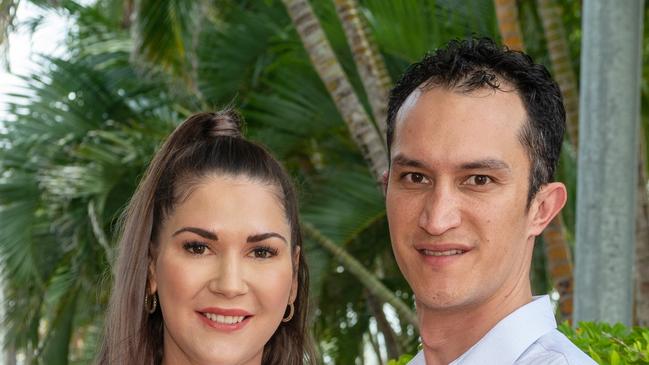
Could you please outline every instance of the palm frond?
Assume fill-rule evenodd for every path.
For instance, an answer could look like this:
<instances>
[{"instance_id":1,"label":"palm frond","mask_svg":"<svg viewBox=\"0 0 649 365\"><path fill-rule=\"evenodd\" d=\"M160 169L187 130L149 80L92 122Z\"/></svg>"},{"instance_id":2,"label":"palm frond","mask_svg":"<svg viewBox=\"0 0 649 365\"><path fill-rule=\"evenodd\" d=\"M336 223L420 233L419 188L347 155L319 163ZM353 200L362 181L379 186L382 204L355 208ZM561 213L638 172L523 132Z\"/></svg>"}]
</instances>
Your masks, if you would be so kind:
<instances>
[{"instance_id":1,"label":"palm frond","mask_svg":"<svg viewBox=\"0 0 649 365\"><path fill-rule=\"evenodd\" d=\"M234 101L245 105L248 94L257 89L277 56L274 48L285 40L285 27L290 22L280 7L261 3L255 11L241 7L234 7L228 13L228 21L215 20L203 29L198 47L196 51L198 59L197 82L203 98L208 105L215 106L222 106Z\"/></svg>"},{"instance_id":2,"label":"palm frond","mask_svg":"<svg viewBox=\"0 0 649 365\"><path fill-rule=\"evenodd\" d=\"M441 46L451 39L456 38L462 38L475 34L493 37L498 34L492 2L486 1L466 1L462 2L443 0L398 1L364 0L365 10L364 14L374 32L375 38L380 48L386 55L386 61L394 79L400 74L405 66L421 58L424 54Z\"/></svg>"},{"instance_id":3,"label":"palm frond","mask_svg":"<svg viewBox=\"0 0 649 365\"><path fill-rule=\"evenodd\" d=\"M138 2L137 16L134 29L135 41L134 52L153 64L159 65L177 74L182 74L182 69L186 67L188 54L192 51L192 32L199 28L201 16L200 2L177 0L160 1L152 0L143 0Z\"/></svg>"}]
</instances>

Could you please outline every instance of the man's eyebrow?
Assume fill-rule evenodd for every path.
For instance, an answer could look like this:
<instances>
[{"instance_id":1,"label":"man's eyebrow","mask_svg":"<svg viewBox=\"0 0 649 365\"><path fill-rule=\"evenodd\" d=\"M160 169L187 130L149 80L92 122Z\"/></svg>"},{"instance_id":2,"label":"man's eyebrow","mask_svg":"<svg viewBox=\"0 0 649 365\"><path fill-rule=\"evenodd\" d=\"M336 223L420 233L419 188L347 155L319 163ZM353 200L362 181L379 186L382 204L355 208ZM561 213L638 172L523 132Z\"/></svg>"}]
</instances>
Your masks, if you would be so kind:
<instances>
[{"instance_id":1,"label":"man's eyebrow","mask_svg":"<svg viewBox=\"0 0 649 365\"><path fill-rule=\"evenodd\" d=\"M218 237L216 233L201 228L193 227L183 227L172 234L172 237L184 232L190 232L211 240L216 241L218 240Z\"/></svg>"},{"instance_id":2,"label":"man's eyebrow","mask_svg":"<svg viewBox=\"0 0 649 365\"><path fill-rule=\"evenodd\" d=\"M247 242L249 243L253 243L262 241L272 237L275 237L280 239L286 243L288 243L288 242L285 237L277 233L273 232L269 232L267 233L257 234L249 236L248 235Z\"/></svg>"},{"instance_id":3,"label":"man's eyebrow","mask_svg":"<svg viewBox=\"0 0 649 365\"><path fill-rule=\"evenodd\" d=\"M409 158L401 154L397 154L392 160L392 164L408 167L423 168L427 166L421 161Z\"/></svg>"},{"instance_id":4,"label":"man's eyebrow","mask_svg":"<svg viewBox=\"0 0 649 365\"><path fill-rule=\"evenodd\" d=\"M461 170L477 170L481 169L486 170L505 170L510 171L511 169L507 163L498 159L491 159L487 159L472 161L463 163L459 166ZM407 157L401 154L397 154L392 160L392 164L405 167L422 168L427 168L427 165L421 161Z\"/></svg>"},{"instance_id":5,"label":"man's eyebrow","mask_svg":"<svg viewBox=\"0 0 649 365\"><path fill-rule=\"evenodd\" d=\"M459 168L466 170L486 169L491 170L511 170L508 164L501 160L493 159L486 159L484 160L473 161L461 164Z\"/></svg>"}]
</instances>

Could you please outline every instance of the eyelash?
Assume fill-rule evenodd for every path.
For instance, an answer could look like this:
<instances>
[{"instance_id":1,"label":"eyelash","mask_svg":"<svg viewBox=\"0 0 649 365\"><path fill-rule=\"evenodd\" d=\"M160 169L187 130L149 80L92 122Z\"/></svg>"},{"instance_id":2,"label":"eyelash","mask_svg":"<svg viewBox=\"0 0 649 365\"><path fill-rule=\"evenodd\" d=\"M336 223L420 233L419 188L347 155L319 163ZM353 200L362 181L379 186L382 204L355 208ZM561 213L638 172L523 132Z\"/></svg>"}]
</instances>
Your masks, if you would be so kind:
<instances>
[{"instance_id":1,"label":"eyelash","mask_svg":"<svg viewBox=\"0 0 649 365\"><path fill-rule=\"evenodd\" d=\"M259 259L266 259L271 258L278 255L278 251L276 248L268 246L258 246L251 250L251 253L254 254L254 258ZM269 256L264 257L260 257L255 254L262 253Z\"/></svg>"},{"instance_id":2,"label":"eyelash","mask_svg":"<svg viewBox=\"0 0 649 365\"><path fill-rule=\"evenodd\" d=\"M492 183L495 182L494 178L490 177L492 176L484 175L472 175L464 181L467 183L467 185L480 186L484 186ZM468 181L473 180L475 183L475 181L478 177L485 178L487 181L485 183L481 184L474 183L472 184L468 184L468 182Z\"/></svg>"},{"instance_id":3,"label":"eyelash","mask_svg":"<svg viewBox=\"0 0 649 365\"><path fill-rule=\"evenodd\" d=\"M205 250L209 249L208 245L204 243L196 241L191 241L183 244L183 248L189 253L193 255L198 256L205 254ZM202 252L194 252L198 249L202 249L204 251Z\"/></svg>"},{"instance_id":4,"label":"eyelash","mask_svg":"<svg viewBox=\"0 0 649 365\"><path fill-rule=\"evenodd\" d=\"M278 255L278 249L270 246L262 245L263 246L258 246L252 249L251 253L255 259L268 259ZM183 248L192 255L196 256L200 256L205 254L205 250L209 249L208 245L204 243L196 241L191 241L183 244ZM195 252L198 250L202 250L202 252Z\"/></svg>"},{"instance_id":5,"label":"eyelash","mask_svg":"<svg viewBox=\"0 0 649 365\"><path fill-rule=\"evenodd\" d=\"M488 175L476 174L477 175L472 175L468 177L468 178L464 180L464 184L468 185L477 186L484 186L495 182L494 178ZM421 184L425 183L424 180L429 180L424 174L416 172L407 172L400 175L401 179L407 179L406 183L417 184ZM474 180L479 177L483 177L488 180L483 184L467 184L468 181L472 179ZM421 178L423 181L416 182L412 179L415 175Z\"/></svg>"},{"instance_id":6,"label":"eyelash","mask_svg":"<svg viewBox=\"0 0 649 365\"><path fill-rule=\"evenodd\" d=\"M401 175L401 179L405 179L409 180L405 182L410 183L417 184L421 184L424 182L418 182L412 181L412 178L415 174L423 179L421 180L428 179L424 174L415 172L408 172L406 173L402 173Z\"/></svg>"}]
</instances>

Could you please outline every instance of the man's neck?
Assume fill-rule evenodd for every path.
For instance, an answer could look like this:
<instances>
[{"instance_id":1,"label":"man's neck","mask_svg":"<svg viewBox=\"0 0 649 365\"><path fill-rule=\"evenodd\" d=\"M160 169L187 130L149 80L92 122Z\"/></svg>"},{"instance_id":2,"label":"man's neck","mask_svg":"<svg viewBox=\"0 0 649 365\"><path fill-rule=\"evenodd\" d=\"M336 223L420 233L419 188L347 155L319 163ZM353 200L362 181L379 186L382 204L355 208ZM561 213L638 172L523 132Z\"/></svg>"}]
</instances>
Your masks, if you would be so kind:
<instances>
[{"instance_id":1,"label":"man's neck","mask_svg":"<svg viewBox=\"0 0 649 365\"><path fill-rule=\"evenodd\" d=\"M509 295L499 295L477 305L443 310L427 308L417 302L417 308L425 357L427 365L447 365L471 348L475 344L501 320L516 310L532 300L529 284L527 288L520 288Z\"/></svg>"}]
</instances>

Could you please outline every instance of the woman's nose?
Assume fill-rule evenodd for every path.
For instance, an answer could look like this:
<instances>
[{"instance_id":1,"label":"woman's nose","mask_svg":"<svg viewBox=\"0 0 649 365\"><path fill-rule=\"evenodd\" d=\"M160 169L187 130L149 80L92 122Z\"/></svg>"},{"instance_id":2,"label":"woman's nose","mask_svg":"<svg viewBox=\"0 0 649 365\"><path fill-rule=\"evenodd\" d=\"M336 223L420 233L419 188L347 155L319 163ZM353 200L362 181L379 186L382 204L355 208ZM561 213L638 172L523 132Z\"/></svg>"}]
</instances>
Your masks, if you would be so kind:
<instances>
[{"instance_id":1,"label":"woman's nose","mask_svg":"<svg viewBox=\"0 0 649 365\"><path fill-rule=\"evenodd\" d=\"M210 291L228 298L232 298L247 293L248 287L244 275L243 259L230 255L220 258L217 267L214 271L213 277L210 281L209 286Z\"/></svg>"}]
</instances>

